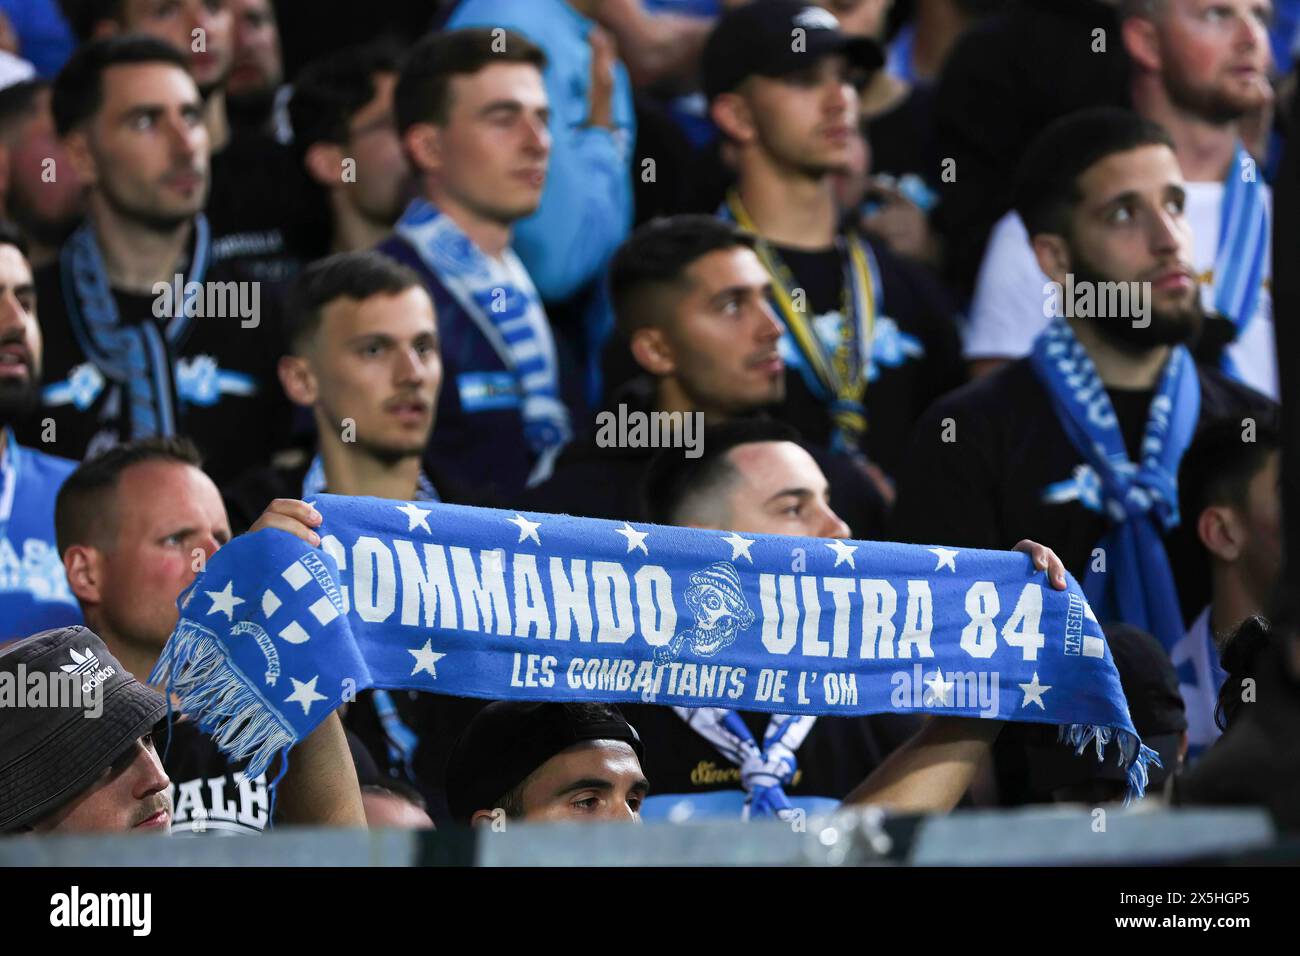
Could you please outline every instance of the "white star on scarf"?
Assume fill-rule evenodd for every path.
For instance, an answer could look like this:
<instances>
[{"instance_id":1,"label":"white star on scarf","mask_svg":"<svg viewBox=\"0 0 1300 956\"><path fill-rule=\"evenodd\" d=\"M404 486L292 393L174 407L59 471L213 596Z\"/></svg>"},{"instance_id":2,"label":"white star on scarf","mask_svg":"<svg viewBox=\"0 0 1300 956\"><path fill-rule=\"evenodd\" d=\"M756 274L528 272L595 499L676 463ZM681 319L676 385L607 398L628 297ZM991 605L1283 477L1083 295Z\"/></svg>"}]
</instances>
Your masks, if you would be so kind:
<instances>
[{"instance_id":1,"label":"white star on scarf","mask_svg":"<svg viewBox=\"0 0 1300 956\"><path fill-rule=\"evenodd\" d=\"M427 523L428 516L431 512L427 509L421 508L412 503L407 503L400 506L395 506L397 510L401 512L408 518L408 532L420 527L427 532L432 532Z\"/></svg>"},{"instance_id":2,"label":"white star on scarf","mask_svg":"<svg viewBox=\"0 0 1300 956\"><path fill-rule=\"evenodd\" d=\"M841 563L847 562L851 569L856 570L855 565L854 553L858 548L855 546L849 546L842 540L837 539L825 545L835 553L836 559L833 567L839 567Z\"/></svg>"},{"instance_id":3,"label":"white star on scarf","mask_svg":"<svg viewBox=\"0 0 1300 956\"><path fill-rule=\"evenodd\" d=\"M290 679L294 687L293 693L286 698L285 702L296 702L302 705L304 716L308 715L310 708L314 702L328 699L323 695L319 694L316 690L316 684L320 675L316 675L309 682L303 682L291 677Z\"/></svg>"},{"instance_id":4,"label":"white star on scarf","mask_svg":"<svg viewBox=\"0 0 1300 956\"><path fill-rule=\"evenodd\" d=\"M645 555L648 556L648 549L644 542L649 532L636 531L626 521L621 529L615 529L617 533L624 536L627 541L627 553L630 554L635 548L640 548Z\"/></svg>"},{"instance_id":5,"label":"white star on scarf","mask_svg":"<svg viewBox=\"0 0 1300 956\"><path fill-rule=\"evenodd\" d=\"M940 570L946 566L956 574L954 559L961 551L935 547L935 548L928 549L937 556L938 560L934 571Z\"/></svg>"},{"instance_id":6,"label":"white star on scarf","mask_svg":"<svg viewBox=\"0 0 1300 956\"><path fill-rule=\"evenodd\" d=\"M444 653L433 652L431 645L431 640L427 640L422 648L407 650L414 657L416 662L411 672L411 676L423 671L429 674L432 678L437 679L436 662L448 655Z\"/></svg>"},{"instance_id":7,"label":"white star on scarf","mask_svg":"<svg viewBox=\"0 0 1300 956\"><path fill-rule=\"evenodd\" d=\"M540 541L537 533L540 523L531 521L516 513L515 517L508 520L519 528L519 537L517 543L522 543L527 539L531 538L533 542L540 546Z\"/></svg>"},{"instance_id":8,"label":"white star on scarf","mask_svg":"<svg viewBox=\"0 0 1300 956\"><path fill-rule=\"evenodd\" d=\"M207 613L211 614L219 612L225 613L229 621L233 621L233 612L235 607L240 604L245 603L244 599L238 597L233 594L233 580L229 580L221 591L207 591L203 592L212 600L212 605Z\"/></svg>"},{"instance_id":9,"label":"white star on scarf","mask_svg":"<svg viewBox=\"0 0 1300 956\"><path fill-rule=\"evenodd\" d=\"M1040 685L1037 673L1034 672L1031 683L1022 683L1018 685L1024 693L1024 698L1022 702L1022 709L1032 702L1036 704L1044 711L1045 707L1042 697L1045 692L1051 689L1051 685Z\"/></svg>"},{"instance_id":10,"label":"white star on scarf","mask_svg":"<svg viewBox=\"0 0 1300 956\"><path fill-rule=\"evenodd\" d=\"M724 536L722 540L726 541L732 548L731 560L738 560L743 555L752 565L753 560L749 550L755 540L741 537L732 531L728 536Z\"/></svg>"}]
</instances>

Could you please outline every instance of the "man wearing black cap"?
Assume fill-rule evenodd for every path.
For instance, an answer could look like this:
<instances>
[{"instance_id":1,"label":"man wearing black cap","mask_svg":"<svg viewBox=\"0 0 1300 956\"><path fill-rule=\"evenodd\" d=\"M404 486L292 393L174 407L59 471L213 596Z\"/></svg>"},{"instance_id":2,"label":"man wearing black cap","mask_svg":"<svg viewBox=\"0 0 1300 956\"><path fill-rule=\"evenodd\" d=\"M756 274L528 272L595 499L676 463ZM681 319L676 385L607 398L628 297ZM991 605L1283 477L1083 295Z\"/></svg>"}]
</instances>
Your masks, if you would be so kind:
<instances>
[{"instance_id":1,"label":"man wearing black cap","mask_svg":"<svg viewBox=\"0 0 1300 956\"><path fill-rule=\"evenodd\" d=\"M786 0L746 5L726 13L710 36L704 55L704 83L712 114L734 154L739 178L720 212L759 237L757 251L773 279L772 303L785 328L779 345L784 362L799 373L788 377L787 395L779 413L813 443L870 456L887 473L893 472L914 421L933 399L961 382L962 372L952 309L932 276L921 267L896 258L850 229L841 230L832 176L850 164L858 120L858 102L852 81L881 66L882 52L870 39L842 35L834 17L822 8Z\"/></svg>"},{"instance_id":2,"label":"man wearing black cap","mask_svg":"<svg viewBox=\"0 0 1300 956\"><path fill-rule=\"evenodd\" d=\"M504 812L505 817L533 821L637 822L649 784L641 770L642 746L636 731L612 705L585 703L543 703L504 701L491 703L477 714L455 745L447 766L446 792L451 813L458 822L475 824L498 821Z\"/></svg>"},{"instance_id":3,"label":"man wearing black cap","mask_svg":"<svg viewBox=\"0 0 1300 956\"><path fill-rule=\"evenodd\" d=\"M173 808L167 775L152 741L154 730L168 713L165 697L134 679L97 636L85 627L73 626L41 633L8 646L0 656L0 835L28 831L170 833ZM293 750L293 761L279 788L279 817L288 822L346 826L365 826L361 796L340 721L334 714ZM56 687L69 680L81 680L72 693L46 694L39 700L29 696L33 686Z\"/></svg>"}]
</instances>

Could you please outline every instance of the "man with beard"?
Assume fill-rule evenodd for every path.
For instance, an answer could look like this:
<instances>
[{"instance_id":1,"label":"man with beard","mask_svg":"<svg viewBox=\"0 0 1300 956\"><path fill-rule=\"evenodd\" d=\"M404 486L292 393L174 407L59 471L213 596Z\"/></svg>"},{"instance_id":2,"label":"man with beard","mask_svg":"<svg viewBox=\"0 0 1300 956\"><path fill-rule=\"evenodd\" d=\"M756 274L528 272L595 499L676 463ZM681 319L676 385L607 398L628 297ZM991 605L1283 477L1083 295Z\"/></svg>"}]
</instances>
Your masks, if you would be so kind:
<instances>
[{"instance_id":1,"label":"man with beard","mask_svg":"<svg viewBox=\"0 0 1300 956\"><path fill-rule=\"evenodd\" d=\"M54 501L60 487L76 463L18 444L11 426L29 417L36 404L41 372L42 340L36 313L36 291L22 238L8 226L0 225L0 427L0 569L0 644L42 630L81 622L81 615L65 577L55 544Z\"/></svg>"},{"instance_id":2,"label":"man with beard","mask_svg":"<svg viewBox=\"0 0 1300 956\"><path fill-rule=\"evenodd\" d=\"M1267 76L1270 59L1267 31L1269 0L1124 0L1121 32L1130 62L1129 96L1136 113L1161 125L1170 135L1185 181L1186 217L1193 243L1188 258L1202 280L1201 297L1209 318L1197 349L1197 357L1220 365L1230 376L1274 398L1278 393L1273 327L1269 241L1272 196L1254 159L1244 149L1245 122L1272 99ZM970 326L964 348L975 373L986 372L1026 353L1048 320L1042 307L1046 278L1036 262L1023 220L1012 211L993 230L971 308Z\"/></svg>"},{"instance_id":3,"label":"man with beard","mask_svg":"<svg viewBox=\"0 0 1300 956\"><path fill-rule=\"evenodd\" d=\"M276 329L261 316L259 283L231 281L241 274L214 261L212 231L202 212L208 181L208 134L202 122L202 102L181 53L150 37L126 36L93 41L75 54L54 83L53 112L73 165L88 187L88 219L61 248L59 260L36 274L47 352L42 404L51 450L72 459L126 439L188 434L206 455L210 473L219 481L269 457L281 441L288 410L275 385Z\"/></svg>"},{"instance_id":4,"label":"man with beard","mask_svg":"<svg viewBox=\"0 0 1300 956\"><path fill-rule=\"evenodd\" d=\"M834 16L822 8L790 0L772 0L727 11L711 34L704 55L704 84L712 116L735 155L738 179L719 213L758 237L757 251L773 282L772 305L784 327L778 350L793 374L786 376L787 393L777 415L797 427L806 441L872 459L887 475L895 472L914 421L933 400L963 379L953 307L931 273L861 236L854 228L841 229L834 174L849 165L857 136L858 96L853 83L881 65L882 53L871 40L842 33Z\"/></svg>"},{"instance_id":5,"label":"man with beard","mask_svg":"<svg viewBox=\"0 0 1300 956\"><path fill-rule=\"evenodd\" d=\"M1127 310L1076 308L1083 300L1072 300L1035 343L1033 353L939 401L919 423L899 485L899 498L891 520L894 538L914 542L945 541L961 547L998 548L1029 534L1053 548L1080 581L1099 620L1122 621L1153 634L1169 651L1183 638L1186 624L1163 539L1179 523L1177 477L1179 462L1196 432L1214 420L1263 414L1271 403L1210 367L1196 365L1188 348L1203 322L1185 206L1186 190L1170 136L1153 123L1124 111L1105 109L1074 114L1048 127L1021 162L1016 205L1032 236L1039 265L1063 288L1099 290L1101 283L1117 283L1146 307ZM1183 601L1200 609L1204 595L1187 593Z\"/></svg>"},{"instance_id":6,"label":"man with beard","mask_svg":"<svg viewBox=\"0 0 1300 956\"><path fill-rule=\"evenodd\" d=\"M398 135L393 105L393 92L397 82L398 56L390 46L382 42L338 51L305 67L295 80L288 108L294 134L293 148L311 180L322 190L328 208L329 226L317 235L319 254L371 249L385 239L413 194L414 180Z\"/></svg>"},{"instance_id":7,"label":"man with beard","mask_svg":"<svg viewBox=\"0 0 1300 956\"><path fill-rule=\"evenodd\" d=\"M0 90L0 213L19 227L29 244L29 260L33 268L39 268L53 259L59 247L77 226L84 212L83 189L56 133L50 106L51 95L49 84L42 80L26 80Z\"/></svg>"},{"instance_id":8,"label":"man with beard","mask_svg":"<svg viewBox=\"0 0 1300 956\"><path fill-rule=\"evenodd\" d=\"M288 89L282 85L284 76L279 30L271 0L231 0L232 13L235 19L233 61L227 85L228 109L232 126L260 130L281 142L287 142L289 131L282 124Z\"/></svg>"},{"instance_id":9,"label":"man with beard","mask_svg":"<svg viewBox=\"0 0 1300 956\"><path fill-rule=\"evenodd\" d=\"M260 130L231 125L227 102L227 86L233 65L235 20L231 0L61 0L66 14L83 45L88 39L128 33L146 34L170 45L184 56L203 101L202 119L208 133L211 155L211 186L206 208L212 229L214 262L237 264L250 279L275 283L291 277L302 264L291 248L295 236L289 236L290 225L298 220L303 181L289 151Z\"/></svg>"}]
</instances>

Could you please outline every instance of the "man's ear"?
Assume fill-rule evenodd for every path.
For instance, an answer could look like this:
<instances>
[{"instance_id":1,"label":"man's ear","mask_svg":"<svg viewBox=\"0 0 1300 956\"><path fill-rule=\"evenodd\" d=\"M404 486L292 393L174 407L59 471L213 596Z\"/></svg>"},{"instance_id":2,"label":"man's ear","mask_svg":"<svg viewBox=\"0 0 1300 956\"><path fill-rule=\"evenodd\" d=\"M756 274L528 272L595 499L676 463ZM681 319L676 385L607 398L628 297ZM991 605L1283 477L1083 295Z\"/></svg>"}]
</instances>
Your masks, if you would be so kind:
<instances>
[{"instance_id":1,"label":"man's ear","mask_svg":"<svg viewBox=\"0 0 1300 956\"><path fill-rule=\"evenodd\" d=\"M69 547L63 554L63 563L69 586L74 595L82 605L97 605L101 602L104 583L104 566L101 552L94 546L77 544Z\"/></svg>"},{"instance_id":2,"label":"man's ear","mask_svg":"<svg viewBox=\"0 0 1300 956\"><path fill-rule=\"evenodd\" d=\"M676 369L675 353L662 329L651 327L643 327L636 330L631 336L630 349L634 359L647 372L657 377L671 375Z\"/></svg>"},{"instance_id":3,"label":"man's ear","mask_svg":"<svg viewBox=\"0 0 1300 956\"><path fill-rule=\"evenodd\" d=\"M1144 17L1129 17L1122 21L1120 30L1122 42L1129 59L1144 71L1151 73L1159 73L1162 68L1162 60L1156 25L1153 21Z\"/></svg>"},{"instance_id":4,"label":"man's ear","mask_svg":"<svg viewBox=\"0 0 1300 956\"><path fill-rule=\"evenodd\" d=\"M710 116L727 138L737 143L744 144L751 142L756 134L752 111L746 99L738 93L723 93L716 97L710 107Z\"/></svg>"},{"instance_id":5,"label":"man's ear","mask_svg":"<svg viewBox=\"0 0 1300 956\"><path fill-rule=\"evenodd\" d=\"M72 164L73 170L84 186L92 186L98 182L97 165L90 150L87 131L83 127L70 132L65 136L63 141L69 162Z\"/></svg>"},{"instance_id":6,"label":"man's ear","mask_svg":"<svg viewBox=\"0 0 1300 956\"><path fill-rule=\"evenodd\" d=\"M1199 540L1212 556L1222 561L1230 563L1239 559L1245 544L1245 531L1233 508L1223 506L1211 506L1204 509L1197 518L1196 529Z\"/></svg>"},{"instance_id":7,"label":"man's ear","mask_svg":"<svg viewBox=\"0 0 1300 956\"><path fill-rule=\"evenodd\" d=\"M311 144L304 156L304 166L311 179L327 189L331 188L342 183L343 163L343 151L340 145L323 141Z\"/></svg>"},{"instance_id":8,"label":"man's ear","mask_svg":"<svg viewBox=\"0 0 1300 956\"><path fill-rule=\"evenodd\" d=\"M442 129L430 123L416 123L410 127L402 137L402 142L407 156L418 174L438 173L442 168Z\"/></svg>"},{"instance_id":9,"label":"man's ear","mask_svg":"<svg viewBox=\"0 0 1300 956\"><path fill-rule=\"evenodd\" d=\"M1030 238L1033 250L1040 268L1048 277L1058 282L1062 282L1071 269L1072 264L1069 249L1063 236L1052 233L1040 233Z\"/></svg>"},{"instance_id":10,"label":"man's ear","mask_svg":"<svg viewBox=\"0 0 1300 956\"><path fill-rule=\"evenodd\" d=\"M300 356L289 354L281 357L277 364L277 373L286 396L295 404L304 407L313 407L319 395L319 389L317 381L308 361Z\"/></svg>"},{"instance_id":11,"label":"man's ear","mask_svg":"<svg viewBox=\"0 0 1300 956\"><path fill-rule=\"evenodd\" d=\"M474 812L470 820L470 827L489 826L496 820L496 810L479 810Z\"/></svg>"}]
</instances>

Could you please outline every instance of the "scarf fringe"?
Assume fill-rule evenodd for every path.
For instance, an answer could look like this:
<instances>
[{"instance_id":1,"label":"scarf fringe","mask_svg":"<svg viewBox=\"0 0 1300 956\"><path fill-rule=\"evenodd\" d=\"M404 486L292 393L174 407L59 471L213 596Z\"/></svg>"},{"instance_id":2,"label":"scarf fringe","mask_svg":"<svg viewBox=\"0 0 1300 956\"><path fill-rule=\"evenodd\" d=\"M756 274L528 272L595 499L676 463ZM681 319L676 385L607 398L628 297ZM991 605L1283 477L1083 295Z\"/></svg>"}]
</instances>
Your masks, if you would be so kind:
<instances>
[{"instance_id":1,"label":"scarf fringe","mask_svg":"<svg viewBox=\"0 0 1300 956\"><path fill-rule=\"evenodd\" d=\"M1128 806L1133 799L1143 799L1149 780L1149 766L1164 767L1157 752L1141 743L1136 735L1122 729L1111 727L1078 723L1059 726L1058 739L1074 748L1075 754L1081 756L1090 743L1094 744L1098 762L1103 762L1105 748L1114 740L1118 745L1118 764L1126 769L1127 783L1124 806Z\"/></svg>"},{"instance_id":2,"label":"scarf fringe","mask_svg":"<svg viewBox=\"0 0 1300 956\"><path fill-rule=\"evenodd\" d=\"M177 695L182 713L202 715L197 722L232 762L248 761L247 774L251 777L262 775L276 756L285 754L298 741L293 728L279 717L261 694L232 663L223 645L212 633L183 620L169 642L167 655L159 661L149 679L154 684L165 683L167 693Z\"/></svg>"}]
</instances>

